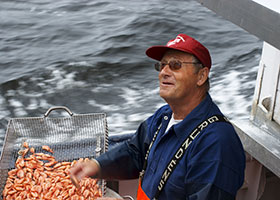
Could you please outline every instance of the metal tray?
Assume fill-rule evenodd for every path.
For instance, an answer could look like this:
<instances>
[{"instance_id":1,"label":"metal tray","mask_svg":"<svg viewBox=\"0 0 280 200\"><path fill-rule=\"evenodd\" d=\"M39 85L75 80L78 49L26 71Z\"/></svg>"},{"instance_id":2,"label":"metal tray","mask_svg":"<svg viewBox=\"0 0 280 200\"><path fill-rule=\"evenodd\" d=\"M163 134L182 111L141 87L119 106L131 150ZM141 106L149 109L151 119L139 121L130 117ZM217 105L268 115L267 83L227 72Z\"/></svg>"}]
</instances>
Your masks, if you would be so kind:
<instances>
[{"instance_id":1,"label":"metal tray","mask_svg":"<svg viewBox=\"0 0 280 200\"><path fill-rule=\"evenodd\" d=\"M43 117L37 117L15 118L10 119L6 133L3 148L0 159L0 199L3 199L2 194L8 175L8 171L15 168L15 162L19 155L18 154L22 147L22 143L26 142L37 150L43 145L48 145L53 149L55 157L57 161L68 161L77 160L80 158L94 158L105 152L108 147L108 132L106 116L104 113L80 114L73 114L67 107L60 106L56 107L53 107L48 110ZM49 114L54 110L58 110L58 109L66 111L69 113L70 117L49 117ZM100 184L103 194L105 194L106 186L105 180L98 184Z\"/></svg>"}]
</instances>

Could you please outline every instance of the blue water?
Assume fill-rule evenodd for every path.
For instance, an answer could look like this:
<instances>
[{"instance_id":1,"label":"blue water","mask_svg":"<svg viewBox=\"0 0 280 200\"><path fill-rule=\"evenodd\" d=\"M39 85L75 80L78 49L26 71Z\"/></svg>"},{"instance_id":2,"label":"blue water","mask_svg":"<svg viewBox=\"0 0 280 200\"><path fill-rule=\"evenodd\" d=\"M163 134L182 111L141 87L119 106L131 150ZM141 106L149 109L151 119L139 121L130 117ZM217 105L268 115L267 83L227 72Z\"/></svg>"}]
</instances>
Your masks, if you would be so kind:
<instances>
[{"instance_id":1,"label":"blue water","mask_svg":"<svg viewBox=\"0 0 280 200\"><path fill-rule=\"evenodd\" d=\"M108 116L109 134L129 133L134 131L140 122L153 113L158 107L164 103L158 95L157 73L153 67L153 60L146 57L145 50L152 45L164 44L179 33L186 33L196 38L209 48L213 61L210 77L211 87L210 93L225 114L230 118L243 118L248 116L253 96L255 82L262 45L262 41L213 13L193 0L183 1L151 0L147 1L131 0L116 1L112 0L79 0L42 1L34 0L25 1L19 0L2 0L0 6L0 135L0 150L3 144L5 132L10 118L41 116L52 106L65 105L75 113L105 112ZM61 116L68 116L63 111Z\"/></svg>"}]
</instances>

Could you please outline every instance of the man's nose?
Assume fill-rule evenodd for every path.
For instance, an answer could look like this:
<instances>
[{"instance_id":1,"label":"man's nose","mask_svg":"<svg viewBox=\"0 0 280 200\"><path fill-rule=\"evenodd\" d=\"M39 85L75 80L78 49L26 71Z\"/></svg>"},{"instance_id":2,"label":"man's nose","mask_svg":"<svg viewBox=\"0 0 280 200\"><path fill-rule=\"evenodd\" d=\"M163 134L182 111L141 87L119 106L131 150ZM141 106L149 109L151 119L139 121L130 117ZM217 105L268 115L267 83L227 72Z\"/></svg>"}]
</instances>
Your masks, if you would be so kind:
<instances>
[{"instance_id":1,"label":"man's nose","mask_svg":"<svg viewBox=\"0 0 280 200\"><path fill-rule=\"evenodd\" d=\"M160 72L161 73L167 73L171 71L171 69L168 63L164 66L163 66Z\"/></svg>"}]
</instances>

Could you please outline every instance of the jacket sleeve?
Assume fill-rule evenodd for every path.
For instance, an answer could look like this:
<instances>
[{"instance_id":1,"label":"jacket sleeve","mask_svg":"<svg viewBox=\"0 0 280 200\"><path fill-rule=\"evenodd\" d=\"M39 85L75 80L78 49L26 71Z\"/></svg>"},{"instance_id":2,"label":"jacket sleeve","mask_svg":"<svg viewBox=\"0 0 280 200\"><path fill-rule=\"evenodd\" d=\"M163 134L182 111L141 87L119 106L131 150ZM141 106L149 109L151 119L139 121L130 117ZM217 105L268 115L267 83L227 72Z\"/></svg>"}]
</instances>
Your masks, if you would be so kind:
<instances>
[{"instance_id":1,"label":"jacket sleeve","mask_svg":"<svg viewBox=\"0 0 280 200\"><path fill-rule=\"evenodd\" d=\"M205 184L191 183L187 185L187 191L188 197L187 195L186 200L234 200L235 198L235 197L228 193L217 187L213 184Z\"/></svg>"},{"instance_id":2,"label":"jacket sleeve","mask_svg":"<svg viewBox=\"0 0 280 200\"><path fill-rule=\"evenodd\" d=\"M147 135L147 119L139 126L135 134L128 140L122 143L117 145L96 159L99 163L101 168L101 178L108 179L130 179L137 178L143 166L144 158L149 142Z\"/></svg>"}]
</instances>

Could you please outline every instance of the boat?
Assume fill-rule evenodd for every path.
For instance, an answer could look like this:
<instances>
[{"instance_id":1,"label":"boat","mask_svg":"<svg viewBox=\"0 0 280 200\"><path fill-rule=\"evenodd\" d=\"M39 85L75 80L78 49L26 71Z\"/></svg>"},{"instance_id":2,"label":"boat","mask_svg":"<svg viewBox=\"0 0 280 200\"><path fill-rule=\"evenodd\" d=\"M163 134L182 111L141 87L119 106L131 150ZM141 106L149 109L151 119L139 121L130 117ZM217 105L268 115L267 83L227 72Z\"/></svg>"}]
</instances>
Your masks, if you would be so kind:
<instances>
[{"instance_id":1,"label":"boat","mask_svg":"<svg viewBox=\"0 0 280 200\"><path fill-rule=\"evenodd\" d=\"M237 119L231 120L243 144L246 154L246 161L245 180L243 185L238 192L236 200L278 200L280 196L280 105L280 7L280 3L275 0L266 1L264 0L196 0L202 5L213 11L218 15L242 28L263 41L262 55L259 64L258 75L256 80L254 96L253 97L251 112L248 118L240 120ZM114 193L109 196L123 197L123 199L136 199L138 179L133 180L107 181L106 185L110 188L108 191ZM130 138L132 134L110 136L109 141L109 146L111 147Z\"/></svg>"},{"instance_id":2,"label":"boat","mask_svg":"<svg viewBox=\"0 0 280 200\"><path fill-rule=\"evenodd\" d=\"M250 116L246 119L232 121L246 151L246 161L245 180L243 185L237 195L237 200L271 200L280 198L280 128L280 41L279 37L280 33L280 2L276 0L265 1L263 0L237 0L233 1L227 0L196 0L200 3L214 12L262 40L263 42L262 54L259 63L258 73L256 81Z\"/></svg>"},{"instance_id":3,"label":"boat","mask_svg":"<svg viewBox=\"0 0 280 200\"><path fill-rule=\"evenodd\" d=\"M196 0L202 5L213 11L218 15L240 27L263 41L262 53L259 65L257 78L255 84L255 89L252 103L251 112L247 118L241 120L235 119L231 121L233 124L241 140L246 152L246 166L244 183L238 192L236 200L278 200L280 197L280 111L280 13L280 2L277 0L266 1L262 0ZM128 181L108 182L109 185L122 196L129 195L135 198L136 192L137 180L126 180ZM117 141L115 137L110 139Z\"/></svg>"}]
</instances>

